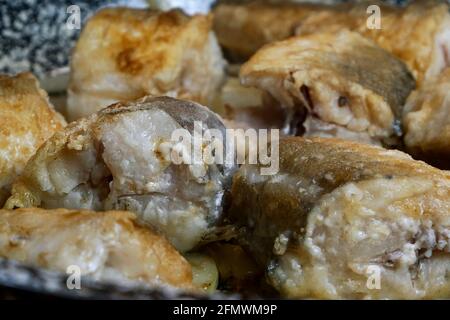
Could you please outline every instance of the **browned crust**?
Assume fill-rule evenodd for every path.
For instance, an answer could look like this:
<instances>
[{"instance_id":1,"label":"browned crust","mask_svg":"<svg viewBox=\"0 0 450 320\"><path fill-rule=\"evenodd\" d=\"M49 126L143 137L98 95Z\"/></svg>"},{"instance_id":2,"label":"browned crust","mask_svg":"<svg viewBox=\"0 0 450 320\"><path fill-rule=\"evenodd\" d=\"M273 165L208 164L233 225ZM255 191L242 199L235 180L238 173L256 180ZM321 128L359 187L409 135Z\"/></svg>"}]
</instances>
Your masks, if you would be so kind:
<instances>
[{"instance_id":1,"label":"browned crust","mask_svg":"<svg viewBox=\"0 0 450 320\"><path fill-rule=\"evenodd\" d=\"M71 61L72 69L69 86L69 96L67 114L73 120L92 113L115 101L134 100L146 95L163 95L170 92L174 95L203 103L209 102L210 97L222 79L223 66L210 61L222 61L220 53L215 46L215 39L211 31L212 15L200 15L188 16L180 10L173 10L165 12L149 9L107 8L99 11L87 22L76 45ZM199 74L198 85L191 83L196 74Z\"/></svg>"},{"instance_id":2,"label":"browned crust","mask_svg":"<svg viewBox=\"0 0 450 320\"><path fill-rule=\"evenodd\" d=\"M22 73L15 76L0 75L0 188L11 182L22 170L28 160L40 145L57 131L63 128L65 124L65 120L53 108L45 91L40 88L38 81L31 73Z\"/></svg>"},{"instance_id":3,"label":"browned crust","mask_svg":"<svg viewBox=\"0 0 450 320\"><path fill-rule=\"evenodd\" d=\"M323 11L316 15L308 16L297 29L296 34L301 35L326 31L339 30L346 28L358 32L364 36L373 40L380 46L406 63L420 85L424 80L426 72L431 64L434 52L441 49L435 47L435 38L445 22L450 20L448 4L433 0L421 0L415 1L405 8L394 7L377 3L381 9L381 29L367 29L367 4L356 5L348 11Z\"/></svg>"},{"instance_id":4,"label":"browned crust","mask_svg":"<svg viewBox=\"0 0 450 320\"><path fill-rule=\"evenodd\" d=\"M0 248L0 256L7 257L19 250L21 245L16 243L13 238L21 237L27 240L33 241L33 237L47 236L55 232L55 235L76 225L95 225L97 234L114 234L119 226L121 229L120 241L125 241L141 252L138 257L145 263L151 255L156 263L147 267L146 274L141 274L142 280L150 282L157 281L183 288L192 288L192 272L189 264L170 244L166 239L152 231L147 227L142 227L137 223L135 215L131 212L119 211L96 212L90 211L61 209L49 210L34 208L12 210L0 210L0 231L2 235L10 238L10 244ZM52 268L51 262L39 258L37 262L41 267ZM117 248L109 248L113 251L120 253L120 246L128 244L120 243ZM28 253L24 252L22 256L26 257ZM130 261L130 263L139 263L139 261Z\"/></svg>"}]
</instances>

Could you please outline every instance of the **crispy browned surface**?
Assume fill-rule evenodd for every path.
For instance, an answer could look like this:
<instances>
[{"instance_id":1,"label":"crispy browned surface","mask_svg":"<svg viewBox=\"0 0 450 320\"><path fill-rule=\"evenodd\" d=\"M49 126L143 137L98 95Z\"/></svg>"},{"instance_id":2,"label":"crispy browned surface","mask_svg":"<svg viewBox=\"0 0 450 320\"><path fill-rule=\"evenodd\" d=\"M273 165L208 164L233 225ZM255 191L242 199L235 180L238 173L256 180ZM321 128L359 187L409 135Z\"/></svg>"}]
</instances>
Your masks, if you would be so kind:
<instances>
[{"instance_id":1,"label":"crispy browned surface","mask_svg":"<svg viewBox=\"0 0 450 320\"><path fill-rule=\"evenodd\" d=\"M69 87L68 114L71 120L90 114L114 102L137 99L145 95L161 95L168 94L205 103L209 101L213 92L223 79L223 64L221 55L211 31L212 17L204 15L188 16L177 10L165 12L124 8L108 8L100 11L91 18L83 30L77 44L71 61L72 71Z\"/></svg>"},{"instance_id":2,"label":"crispy browned surface","mask_svg":"<svg viewBox=\"0 0 450 320\"><path fill-rule=\"evenodd\" d=\"M450 169L450 69L448 69L438 77L429 81L420 88L412 93L408 99L404 112L403 119L403 124L405 132L404 140L408 151L419 158L423 158L431 163L446 169Z\"/></svg>"},{"instance_id":3,"label":"crispy browned surface","mask_svg":"<svg viewBox=\"0 0 450 320\"><path fill-rule=\"evenodd\" d=\"M402 249L407 241L415 241L416 234L406 235L408 228L402 225L404 219L414 221L419 224L431 220L434 230L449 228L448 219L450 204L450 174L413 159L404 153L336 139L308 139L293 137L280 140L280 170L275 176L262 176L259 172L259 166L243 165L234 177L232 191L232 205L229 212L231 220L243 227L242 242L271 277L272 284L280 290L282 294L290 297L343 298L353 298L370 297L374 298L441 297L449 296L449 283L436 280L437 286L442 285L442 291L432 289L432 279L425 276L417 283L430 285L429 291L418 292L397 290L386 278L381 291L367 291L364 296L366 278L353 290L346 287L348 283L361 281L360 275L350 267L355 263L377 263L384 254ZM276 283L273 272L278 265L277 259L289 259L294 257L300 268L299 275L310 270L327 270L327 276L310 273L312 281L305 278L301 285L295 286L296 278L291 275L284 282ZM389 233L393 238L372 239L359 245L357 240L348 240L354 228L371 225L372 221L380 221L394 225ZM314 257L315 252L307 240L312 240L327 258L326 262ZM320 225L321 219L315 220L318 215L327 220L340 215L344 216L339 223ZM448 260L448 254L436 249L430 261L439 261L440 257ZM314 281L334 282L337 291L327 290ZM361 206L362 193L370 194L365 201L374 206L369 210ZM403 268L388 270L400 279ZM392 216L388 214L392 208L399 208ZM330 241L320 245L321 233L324 239ZM403 279L402 285L416 279ZM368 237L375 235L368 230ZM358 190L354 195L352 190Z\"/></svg>"},{"instance_id":4,"label":"crispy browned surface","mask_svg":"<svg viewBox=\"0 0 450 320\"><path fill-rule=\"evenodd\" d=\"M2 187L7 192L8 186L20 173L28 160L42 143L65 125L64 119L54 110L49 101L46 93L39 86L37 79L31 73L23 73L16 76L12 76L0 75L0 206L2 206Z\"/></svg>"},{"instance_id":5,"label":"crispy browned surface","mask_svg":"<svg viewBox=\"0 0 450 320\"><path fill-rule=\"evenodd\" d=\"M147 228L142 227L137 224L135 215L129 212L117 211L97 212L60 209L48 210L33 208L12 210L0 210L0 256L51 269L66 272L67 267L71 265L79 266L82 274L87 274L100 279L108 279L108 267L113 280L129 279L142 281L149 284L169 284L176 287L192 289L192 277L191 268L187 261L162 237Z\"/></svg>"}]
</instances>

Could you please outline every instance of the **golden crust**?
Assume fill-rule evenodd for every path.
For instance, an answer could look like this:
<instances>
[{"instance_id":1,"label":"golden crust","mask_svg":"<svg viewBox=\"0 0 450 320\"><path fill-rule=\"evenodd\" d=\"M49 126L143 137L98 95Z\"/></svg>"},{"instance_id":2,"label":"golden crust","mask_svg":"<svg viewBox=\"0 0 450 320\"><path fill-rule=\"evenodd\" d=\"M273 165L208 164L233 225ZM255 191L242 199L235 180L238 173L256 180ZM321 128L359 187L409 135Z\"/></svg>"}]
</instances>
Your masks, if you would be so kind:
<instances>
[{"instance_id":1,"label":"golden crust","mask_svg":"<svg viewBox=\"0 0 450 320\"><path fill-rule=\"evenodd\" d=\"M60 209L48 210L31 208L12 210L0 210L0 256L50 269L66 272L67 267L71 265L79 266L83 275L87 274L99 279L117 280L127 279L141 281L148 284L167 284L177 287L188 289L192 289L192 274L190 265L165 239L152 231L137 224L135 215L129 212L119 211L95 212Z\"/></svg>"},{"instance_id":2,"label":"golden crust","mask_svg":"<svg viewBox=\"0 0 450 320\"><path fill-rule=\"evenodd\" d=\"M162 95L167 94L200 102L207 103L217 86L221 84L223 73L223 61L214 36L211 32L212 17L200 15L190 17L177 10L167 12L122 8L108 8L100 11L89 20L78 41L71 61L72 71L69 87L67 116L72 120L90 114L114 102L132 100L148 95Z\"/></svg>"},{"instance_id":3,"label":"golden crust","mask_svg":"<svg viewBox=\"0 0 450 320\"><path fill-rule=\"evenodd\" d=\"M446 169L450 169L450 69L446 69L439 77L429 81L420 88L412 93L408 99L404 112L403 123L405 134L404 139L408 152L433 164Z\"/></svg>"},{"instance_id":4,"label":"golden crust","mask_svg":"<svg viewBox=\"0 0 450 320\"><path fill-rule=\"evenodd\" d=\"M24 73L14 76L0 75L0 189L4 188L5 194L8 190L9 186L13 181L22 171L29 158L33 155L40 145L57 131L64 127L65 123L64 119L53 108L49 101L46 92L39 88L38 80L30 73ZM2 204L2 197L0 192L0 207Z\"/></svg>"}]
</instances>

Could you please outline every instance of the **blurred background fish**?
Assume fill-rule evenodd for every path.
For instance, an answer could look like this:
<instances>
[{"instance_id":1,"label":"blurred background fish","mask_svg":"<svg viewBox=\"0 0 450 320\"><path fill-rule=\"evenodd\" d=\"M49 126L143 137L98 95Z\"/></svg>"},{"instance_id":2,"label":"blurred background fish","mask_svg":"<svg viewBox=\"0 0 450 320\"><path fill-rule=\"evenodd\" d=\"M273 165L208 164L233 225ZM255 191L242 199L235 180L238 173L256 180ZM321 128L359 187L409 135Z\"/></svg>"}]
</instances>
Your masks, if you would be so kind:
<instances>
[{"instance_id":1,"label":"blurred background fish","mask_svg":"<svg viewBox=\"0 0 450 320\"><path fill-rule=\"evenodd\" d=\"M188 14L207 13L216 1L212 0L111 0L79 0L75 1L65 0L18 0L14 1L6 0L0 4L0 48L1 52L0 61L0 72L12 74L24 71L30 71L38 77L47 91L56 92L64 90L67 84L69 57L83 26L89 17L101 8L109 6L124 6L138 8L150 7L165 10L180 8ZM326 3L346 2L344 0L310 0L306 2ZM404 0L386 1L386 2L399 4L408 2ZM280 3L284 0L275 0ZM297 0L294 2L305 2Z\"/></svg>"}]
</instances>

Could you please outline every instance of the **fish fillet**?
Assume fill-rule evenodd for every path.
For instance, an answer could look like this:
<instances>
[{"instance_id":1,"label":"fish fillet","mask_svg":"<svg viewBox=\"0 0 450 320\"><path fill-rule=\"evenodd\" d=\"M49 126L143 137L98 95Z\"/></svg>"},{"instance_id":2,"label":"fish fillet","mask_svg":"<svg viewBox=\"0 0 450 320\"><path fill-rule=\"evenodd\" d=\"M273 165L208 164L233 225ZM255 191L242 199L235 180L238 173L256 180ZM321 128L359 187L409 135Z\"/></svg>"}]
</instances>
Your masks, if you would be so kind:
<instances>
[{"instance_id":1,"label":"fish fillet","mask_svg":"<svg viewBox=\"0 0 450 320\"><path fill-rule=\"evenodd\" d=\"M280 140L280 171L275 175L260 175L259 165L243 165L234 177L232 191L232 204L228 217L243 229L241 242L252 254L266 274L268 280L284 297L295 298L358 299L429 299L450 297L450 179L450 174L414 160L404 153L338 139L290 137Z\"/></svg>"},{"instance_id":2,"label":"fish fillet","mask_svg":"<svg viewBox=\"0 0 450 320\"><path fill-rule=\"evenodd\" d=\"M348 31L342 31L335 33L319 33L306 36L299 36L267 45L260 50L240 68L240 81L245 85L259 88L269 93L286 111L286 130L288 134L312 136L335 137L375 144L393 145L398 144L400 134L398 124L401 119L402 109L407 97L415 85L415 81L405 65L392 55L357 33Z\"/></svg>"}]
</instances>

